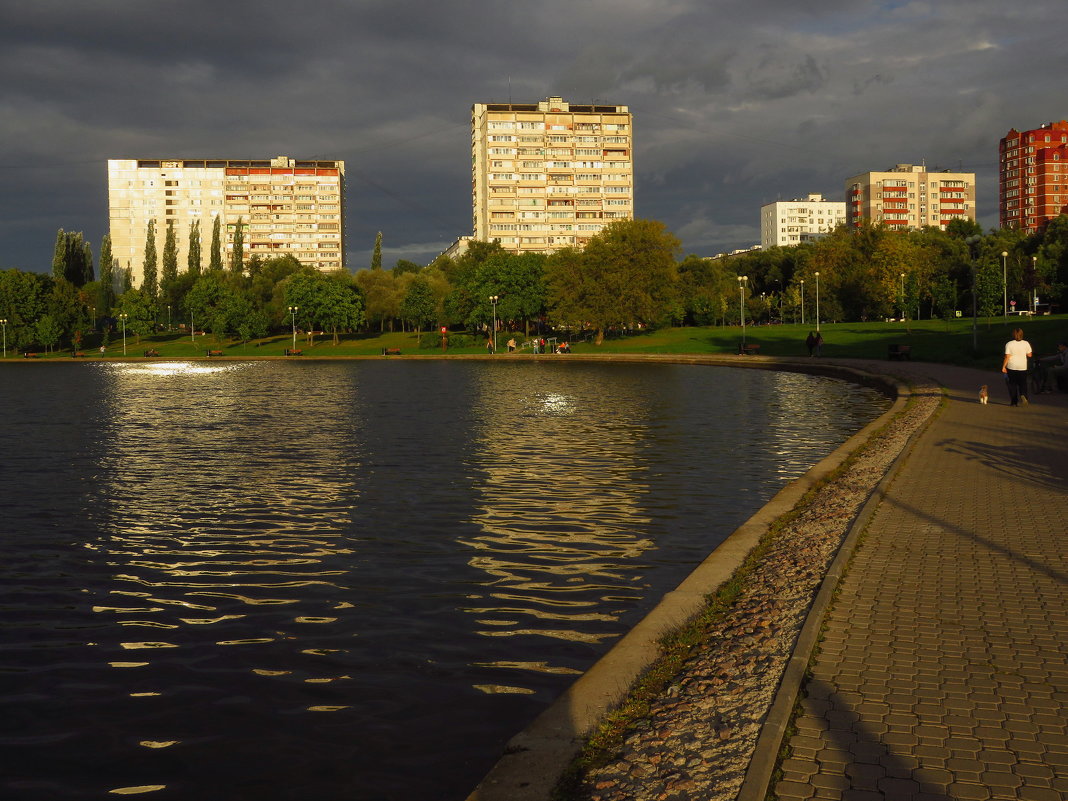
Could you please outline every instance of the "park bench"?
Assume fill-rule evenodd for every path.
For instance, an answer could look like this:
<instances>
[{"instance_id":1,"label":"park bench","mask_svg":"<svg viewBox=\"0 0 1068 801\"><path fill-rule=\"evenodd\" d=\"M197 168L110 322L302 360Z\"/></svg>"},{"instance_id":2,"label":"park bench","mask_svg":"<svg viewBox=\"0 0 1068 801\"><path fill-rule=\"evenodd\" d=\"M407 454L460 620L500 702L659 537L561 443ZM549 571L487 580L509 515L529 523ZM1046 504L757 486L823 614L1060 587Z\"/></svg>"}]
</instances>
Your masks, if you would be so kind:
<instances>
[{"instance_id":1,"label":"park bench","mask_svg":"<svg viewBox=\"0 0 1068 801\"><path fill-rule=\"evenodd\" d=\"M911 345L893 344L888 345L888 360L911 360Z\"/></svg>"},{"instance_id":2,"label":"park bench","mask_svg":"<svg viewBox=\"0 0 1068 801\"><path fill-rule=\"evenodd\" d=\"M39 354L35 352L24 352L23 357L28 359L31 358L39 358Z\"/></svg>"},{"instance_id":3,"label":"park bench","mask_svg":"<svg viewBox=\"0 0 1068 801\"><path fill-rule=\"evenodd\" d=\"M739 355L759 355L760 344L739 344Z\"/></svg>"},{"instance_id":4,"label":"park bench","mask_svg":"<svg viewBox=\"0 0 1068 801\"><path fill-rule=\"evenodd\" d=\"M303 355L303 351L299 349L285 349L285 356L299 356Z\"/></svg>"},{"instance_id":5,"label":"park bench","mask_svg":"<svg viewBox=\"0 0 1068 801\"><path fill-rule=\"evenodd\" d=\"M157 349L147 349L143 352L145 357L157 357L160 355Z\"/></svg>"},{"instance_id":6,"label":"park bench","mask_svg":"<svg viewBox=\"0 0 1068 801\"><path fill-rule=\"evenodd\" d=\"M207 357L218 357L223 356L223 351L219 350L207 350Z\"/></svg>"},{"instance_id":7,"label":"park bench","mask_svg":"<svg viewBox=\"0 0 1068 801\"><path fill-rule=\"evenodd\" d=\"M382 348L382 355L386 356L393 355L401 355L401 349L397 348Z\"/></svg>"},{"instance_id":8,"label":"park bench","mask_svg":"<svg viewBox=\"0 0 1068 801\"><path fill-rule=\"evenodd\" d=\"M86 356L87 355L83 352L79 351L72 353L72 358L85 358Z\"/></svg>"}]
</instances>

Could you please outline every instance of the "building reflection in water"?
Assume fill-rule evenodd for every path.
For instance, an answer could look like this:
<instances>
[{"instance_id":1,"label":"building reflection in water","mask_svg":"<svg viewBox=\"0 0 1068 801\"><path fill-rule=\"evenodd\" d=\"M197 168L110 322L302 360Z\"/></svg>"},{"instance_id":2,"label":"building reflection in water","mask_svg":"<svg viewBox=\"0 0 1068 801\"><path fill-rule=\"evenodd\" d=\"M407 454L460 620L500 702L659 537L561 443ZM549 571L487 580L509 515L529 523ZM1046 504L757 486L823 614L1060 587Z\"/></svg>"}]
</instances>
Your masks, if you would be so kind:
<instances>
[{"instance_id":1,"label":"building reflection in water","mask_svg":"<svg viewBox=\"0 0 1068 801\"><path fill-rule=\"evenodd\" d=\"M475 602L466 609L476 619L479 634L488 637L545 636L596 645L619 635L618 607L632 605L643 593L639 557L654 544L641 530L650 522L641 498L650 491L642 464L643 441L648 435L648 403L634 386L633 377L600 370L530 370L518 365L484 374L477 403L484 413L475 441L483 478L474 488L478 535L460 540L473 551L469 564L487 575ZM506 659L481 665L546 672L572 672L567 666L543 662L522 664ZM479 685L487 692L528 692L525 688L508 685Z\"/></svg>"}]
</instances>

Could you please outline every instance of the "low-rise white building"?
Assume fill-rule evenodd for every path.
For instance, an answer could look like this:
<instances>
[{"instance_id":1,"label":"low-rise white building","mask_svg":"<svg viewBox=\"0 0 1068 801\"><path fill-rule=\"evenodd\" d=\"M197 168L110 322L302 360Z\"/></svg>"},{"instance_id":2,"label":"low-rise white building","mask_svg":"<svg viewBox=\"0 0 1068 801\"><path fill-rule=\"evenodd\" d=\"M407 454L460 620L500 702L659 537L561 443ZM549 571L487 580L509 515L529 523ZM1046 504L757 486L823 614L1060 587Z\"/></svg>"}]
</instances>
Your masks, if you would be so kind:
<instances>
[{"instance_id":1,"label":"low-rise white building","mask_svg":"<svg viewBox=\"0 0 1068 801\"><path fill-rule=\"evenodd\" d=\"M836 227L846 222L846 205L844 201L828 201L820 194L809 194L804 198L770 203L761 207L761 244L762 248L797 245L827 234Z\"/></svg>"}]
</instances>

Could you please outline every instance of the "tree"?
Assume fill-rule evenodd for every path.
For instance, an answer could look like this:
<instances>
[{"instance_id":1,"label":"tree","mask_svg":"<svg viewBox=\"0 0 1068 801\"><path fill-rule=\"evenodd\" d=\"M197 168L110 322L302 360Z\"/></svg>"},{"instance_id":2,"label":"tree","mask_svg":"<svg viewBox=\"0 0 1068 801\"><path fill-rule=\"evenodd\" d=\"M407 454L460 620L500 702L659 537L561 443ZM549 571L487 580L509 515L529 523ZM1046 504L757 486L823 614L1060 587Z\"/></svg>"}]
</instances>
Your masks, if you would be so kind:
<instances>
[{"instance_id":1,"label":"tree","mask_svg":"<svg viewBox=\"0 0 1068 801\"><path fill-rule=\"evenodd\" d=\"M187 256L187 272L198 275L201 271L201 245L200 220L196 218L193 222L190 229Z\"/></svg>"},{"instance_id":2,"label":"tree","mask_svg":"<svg viewBox=\"0 0 1068 801\"><path fill-rule=\"evenodd\" d=\"M101 239L100 256L100 273L101 293L99 305L101 312L105 312L110 309L114 299L115 286L114 259L110 234L104 234Z\"/></svg>"},{"instance_id":3,"label":"tree","mask_svg":"<svg viewBox=\"0 0 1068 801\"><path fill-rule=\"evenodd\" d=\"M149 298L154 299L158 292L158 277L155 220L150 218L147 226L146 241L143 262L143 276L142 287L146 292Z\"/></svg>"},{"instance_id":4,"label":"tree","mask_svg":"<svg viewBox=\"0 0 1068 801\"><path fill-rule=\"evenodd\" d=\"M172 285L178 274L178 262L176 236L173 225L168 222L162 259L161 285L165 292Z\"/></svg>"},{"instance_id":5,"label":"tree","mask_svg":"<svg viewBox=\"0 0 1068 801\"><path fill-rule=\"evenodd\" d=\"M571 249L560 251L548 261L547 270L550 303L556 320L569 324L589 323L595 330L595 344L602 344L607 328L616 324L653 323L665 320L671 310L677 273L675 255L681 243L659 221L635 219L613 222L592 238L582 252Z\"/></svg>"},{"instance_id":6,"label":"tree","mask_svg":"<svg viewBox=\"0 0 1068 801\"><path fill-rule=\"evenodd\" d=\"M409 284L400 308L402 318L411 324L417 333L421 331L435 321L436 303L430 282L425 276L415 275Z\"/></svg>"},{"instance_id":7,"label":"tree","mask_svg":"<svg viewBox=\"0 0 1068 801\"><path fill-rule=\"evenodd\" d=\"M363 300L356 286L347 274L325 274L309 268L290 275L283 283L283 298L286 306L299 306L299 317L306 321L309 332L319 327L332 330L335 345L339 340L339 330L343 328L353 329L363 324ZM377 274L392 277L389 273L378 270ZM312 334L309 334L309 344L313 344ZM361 274L372 272L363 270Z\"/></svg>"},{"instance_id":8,"label":"tree","mask_svg":"<svg viewBox=\"0 0 1068 801\"><path fill-rule=\"evenodd\" d=\"M376 236L375 242L373 250L370 268L373 270L380 270L382 265L382 255L381 251L382 243L382 233L380 230Z\"/></svg>"},{"instance_id":9,"label":"tree","mask_svg":"<svg viewBox=\"0 0 1068 801\"><path fill-rule=\"evenodd\" d=\"M397 280L390 271L376 270L362 270L356 274L355 280L364 295L366 318L370 321L377 321L380 331L385 331L387 322L399 316L401 299L398 295Z\"/></svg>"},{"instance_id":10,"label":"tree","mask_svg":"<svg viewBox=\"0 0 1068 801\"><path fill-rule=\"evenodd\" d=\"M238 274L242 273L244 265L244 247L243 218L239 217L236 224L233 239L233 247L230 260L230 268L231 272Z\"/></svg>"},{"instance_id":11,"label":"tree","mask_svg":"<svg viewBox=\"0 0 1068 801\"><path fill-rule=\"evenodd\" d=\"M422 268L414 262L403 259L398 259L395 265L392 269L392 273L396 276L407 273L418 273Z\"/></svg>"},{"instance_id":12,"label":"tree","mask_svg":"<svg viewBox=\"0 0 1068 801\"><path fill-rule=\"evenodd\" d=\"M46 347L46 352L51 351L59 340L62 334L63 330L59 322L50 314L44 314L37 322L35 328L36 340Z\"/></svg>"},{"instance_id":13,"label":"tree","mask_svg":"<svg viewBox=\"0 0 1068 801\"><path fill-rule=\"evenodd\" d=\"M155 325L156 312L153 297L142 287L127 291L117 298L115 316L122 314L127 314L124 324L127 332L135 335L138 345L141 337L151 333Z\"/></svg>"},{"instance_id":14,"label":"tree","mask_svg":"<svg viewBox=\"0 0 1068 801\"><path fill-rule=\"evenodd\" d=\"M221 219L219 215L215 215L213 225L209 266L209 270L215 271L223 269L222 256L221 231Z\"/></svg>"},{"instance_id":15,"label":"tree","mask_svg":"<svg viewBox=\"0 0 1068 801\"><path fill-rule=\"evenodd\" d=\"M65 232L59 228L55 245L52 266L52 276L58 279L62 278L77 286L82 286L94 279L91 247L84 240L82 232Z\"/></svg>"}]
</instances>

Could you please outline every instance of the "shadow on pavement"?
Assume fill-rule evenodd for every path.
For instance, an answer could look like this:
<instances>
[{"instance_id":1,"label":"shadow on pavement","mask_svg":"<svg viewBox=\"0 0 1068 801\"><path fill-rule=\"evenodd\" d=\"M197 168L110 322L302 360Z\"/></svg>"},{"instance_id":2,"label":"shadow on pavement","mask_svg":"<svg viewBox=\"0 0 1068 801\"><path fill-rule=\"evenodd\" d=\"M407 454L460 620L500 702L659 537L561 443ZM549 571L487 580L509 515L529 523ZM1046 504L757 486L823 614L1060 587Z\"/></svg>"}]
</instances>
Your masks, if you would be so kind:
<instances>
[{"instance_id":1,"label":"shadow on pavement","mask_svg":"<svg viewBox=\"0 0 1068 801\"><path fill-rule=\"evenodd\" d=\"M824 714L834 728L829 728L821 735L840 756L851 755L851 759L843 768L845 782L835 783L843 798L888 799L895 801L954 801L941 789L953 779L947 771L937 771L945 783L934 783L928 775L929 770L917 765L915 757L896 754L893 745L886 742L868 725L850 702L837 692L834 686L820 679L811 679L806 688L808 698L823 699L829 706L829 711ZM833 771L825 767L822 775L834 777ZM842 723L847 720L853 721L847 730ZM911 746L901 746L907 753Z\"/></svg>"}]
</instances>

